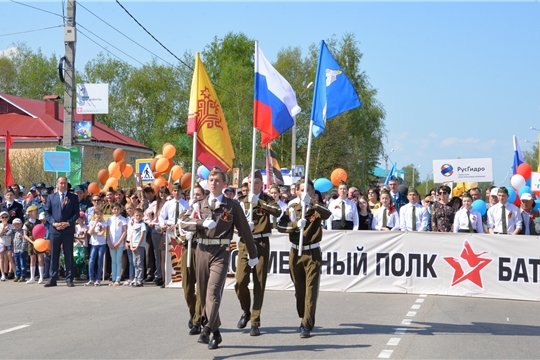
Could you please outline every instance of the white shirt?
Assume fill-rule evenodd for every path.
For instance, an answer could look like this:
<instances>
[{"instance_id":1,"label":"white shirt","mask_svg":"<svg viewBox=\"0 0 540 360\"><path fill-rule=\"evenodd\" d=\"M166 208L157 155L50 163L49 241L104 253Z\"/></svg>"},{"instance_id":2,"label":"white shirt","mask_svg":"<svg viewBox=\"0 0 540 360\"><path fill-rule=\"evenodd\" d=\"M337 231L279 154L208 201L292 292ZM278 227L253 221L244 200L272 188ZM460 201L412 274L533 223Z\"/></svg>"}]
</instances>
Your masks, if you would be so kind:
<instances>
[{"instance_id":1,"label":"white shirt","mask_svg":"<svg viewBox=\"0 0 540 360\"><path fill-rule=\"evenodd\" d=\"M282 201L278 199L277 204L281 209L282 210L282 214L285 212L288 207L288 205ZM271 214L270 216L270 220L273 224L274 218ZM282 215L280 215L276 220L276 223L279 222L280 219Z\"/></svg>"},{"instance_id":2,"label":"white shirt","mask_svg":"<svg viewBox=\"0 0 540 360\"><path fill-rule=\"evenodd\" d=\"M159 218L159 222L160 226L168 225L166 226L176 225L177 218L181 213L189 208L189 203L186 208L183 203L181 199L177 200L173 198L165 203L162 208L160 212ZM178 214L176 214L176 205L178 202Z\"/></svg>"},{"instance_id":3,"label":"white shirt","mask_svg":"<svg viewBox=\"0 0 540 360\"><path fill-rule=\"evenodd\" d=\"M127 219L120 215L116 216L112 215L114 216L110 216L107 222L107 226L109 227L109 233L110 241L113 245L117 243L126 229L123 227L127 226ZM124 248L124 243L123 241L119 246L119 248Z\"/></svg>"},{"instance_id":4,"label":"white shirt","mask_svg":"<svg viewBox=\"0 0 540 360\"><path fill-rule=\"evenodd\" d=\"M418 203L415 204L409 203L400 207L400 212L399 216L400 222L400 229L404 231L413 231L412 220L412 213L413 205L416 209L415 211L416 223L416 231L426 231L428 222L428 216L427 209L423 206Z\"/></svg>"},{"instance_id":5,"label":"white shirt","mask_svg":"<svg viewBox=\"0 0 540 360\"><path fill-rule=\"evenodd\" d=\"M377 209L373 215L372 228L374 230L381 230L383 223L383 212L388 210L382 206L378 209ZM387 227L391 228L394 232L396 230L400 230L399 223L399 216L397 212L394 207L394 211L389 215L387 211Z\"/></svg>"},{"instance_id":6,"label":"white shirt","mask_svg":"<svg viewBox=\"0 0 540 360\"><path fill-rule=\"evenodd\" d=\"M477 231L477 233L484 233L483 229L482 218L481 214L477 211L471 208L469 217L467 215L467 209L463 207L458 211L456 213L454 219L453 230L455 234L460 230L465 230L469 231L469 218L473 229Z\"/></svg>"},{"instance_id":7,"label":"white shirt","mask_svg":"<svg viewBox=\"0 0 540 360\"><path fill-rule=\"evenodd\" d=\"M93 245L105 245L106 243L106 235L100 236L93 234L92 234L90 238L90 244ZM107 227L107 223L104 219L102 221L98 223L94 229L95 233L101 232ZM97 221L93 220L90 223L89 228L92 228L93 224Z\"/></svg>"},{"instance_id":8,"label":"white shirt","mask_svg":"<svg viewBox=\"0 0 540 360\"><path fill-rule=\"evenodd\" d=\"M332 221L342 219L342 206L345 205L345 221L353 221L353 230L358 230L359 222L358 212L356 204L352 200L339 198L331 201L328 207L332 214L327 221L327 229L332 231Z\"/></svg>"},{"instance_id":9,"label":"white shirt","mask_svg":"<svg viewBox=\"0 0 540 360\"><path fill-rule=\"evenodd\" d=\"M521 216L519 208L512 204L507 202L505 205L507 221L507 234L512 234L517 228L522 229L522 223ZM488 228L492 228L494 232L502 233L502 203L498 203L492 206L491 206L487 213L487 220Z\"/></svg>"}]
</instances>

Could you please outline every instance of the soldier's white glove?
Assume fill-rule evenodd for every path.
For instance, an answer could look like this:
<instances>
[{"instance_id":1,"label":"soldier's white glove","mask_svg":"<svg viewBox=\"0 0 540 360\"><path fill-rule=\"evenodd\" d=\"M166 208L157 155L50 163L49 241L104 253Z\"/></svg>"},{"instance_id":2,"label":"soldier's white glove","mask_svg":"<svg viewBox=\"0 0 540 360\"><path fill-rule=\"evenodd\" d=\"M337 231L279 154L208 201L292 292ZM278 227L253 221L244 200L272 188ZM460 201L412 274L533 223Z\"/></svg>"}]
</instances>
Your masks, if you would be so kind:
<instances>
[{"instance_id":1,"label":"soldier's white glove","mask_svg":"<svg viewBox=\"0 0 540 360\"><path fill-rule=\"evenodd\" d=\"M254 222L250 221L248 223L251 231L255 230L254 229Z\"/></svg>"},{"instance_id":2,"label":"soldier's white glove","mask_svg":"<svg viewBox=\"0 0 540 360\"><path fill-rule=\"evenodd\" d=\"M258 205L258 199L253 193L249 193L248 198L249 202L254 206Z\"/></svg>"},{"instance_id":3,"label":"soldier's white glove","mask_svg":"<svg viewBox=\"0 0 540 360\"><path fill-rule=\"evenodd\" d=\"M248 261L248 265L251 267L253 267L257 265L259 261L258 257L253 259L249 259Z\"/></svg>"},{"instance_id":4,"label":"soldier's white glove","mask_svg":"<svg viewBox=\"0 0 540 360\"><path fill-rule=\"evenodd\" d=\"M304 204L309 205L311 201L311 198L307 192L303 192L301 199L301 200Z\"/></svg>"},{"instance_id":5,"label":"soldier's white glove","mask_svg":"<svg viewBox=\"0 0 540 360\"><path fill-rule=\"evenodd\" d=\"M195 201L192 197L189 201L189 206L191 207L194 203Z\"/></svg>"},{"instance_id":6,"label":"soldier's white glove","mask_svg":"<svg viewBox=\"0 0 540 360\"><path fill-rule=\"evenodd\" d=\"M297 221L297 223L298 227L303 229L303 227L304 229L306 225L306 221L305 219L301 219Z\"/></svg>"},{"instance_id":7,"label":"soldier's white glove","mask_svg":"<svg viewBox=\"0 0 540 360\"><path fill-rule=\"evenodd\" d=\"M193 239L194 233L192 232L187 232L186 234L186 238L189 242L190 241Z\"/></svg>"},{"instance_id":8,"label":"soldier's white glove","mask_svg":"<svg viewBox=\"0 0 540 360\"><path fill-rule=\"evenodd\" d=\"M216 224L215 221L210 218L206 218L208 219L204 220L203 225L202 223L203 227L204 227L210 230L214 228L215 228Z\"/></svg>"}]
</instances>

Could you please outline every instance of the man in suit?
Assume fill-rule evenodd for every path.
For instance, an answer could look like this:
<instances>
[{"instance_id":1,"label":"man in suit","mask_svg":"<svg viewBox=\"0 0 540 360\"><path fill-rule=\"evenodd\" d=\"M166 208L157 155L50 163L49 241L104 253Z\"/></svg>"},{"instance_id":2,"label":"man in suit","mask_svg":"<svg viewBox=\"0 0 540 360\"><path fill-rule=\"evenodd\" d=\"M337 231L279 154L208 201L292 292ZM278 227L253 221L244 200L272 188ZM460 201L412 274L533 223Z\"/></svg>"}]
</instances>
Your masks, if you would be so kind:
<instances>
[{"instance_id":1,"label":"man in suit","mask_svg":"<svg viewBox=\"0 0 540 360\"><path fill-rule=\"evenodd\" d=\"M540 213L533 208L535 204L533 195L529 193L523 193L520 198L521 200L521 207L520 211L522 219L522 228L520 234L523 235L536 235L540 234Z\"/></svg>"},{"instance_id":2,"label":"man in suit","mask_svg":"<svg viewBox=\"0 0 540 360\"><path fill-rule=\"evenodd\" d=\"M44 208L46 217L49 224L51 224L50 232L51 250L51 277L48 283L45 284L45 287L57 286L59 267L60 248L62 244L64 254L66 271L66 281L68 287L74 287L72 270L73 264L73 243L75 228L75 222L80 215L78 196L68 192L68 182L66 177L62 176L57 179L57 191L48 197L47 202Z\"/></svg>"},{"instance_id":3,"label":"man in suit","mask_svg":"<svg viewBox=\"0 0 540 360\"><path fill-rule=\"evenodd\" d=\"M399 180L397 177L393 177L389 180L388 184L393 204L399 215L401 207L405 205L409 202L406 196L402 194L399 190L399 184L400 186ZM404 192L407 193L407 191Z\"/></svg>"}]
</instances>

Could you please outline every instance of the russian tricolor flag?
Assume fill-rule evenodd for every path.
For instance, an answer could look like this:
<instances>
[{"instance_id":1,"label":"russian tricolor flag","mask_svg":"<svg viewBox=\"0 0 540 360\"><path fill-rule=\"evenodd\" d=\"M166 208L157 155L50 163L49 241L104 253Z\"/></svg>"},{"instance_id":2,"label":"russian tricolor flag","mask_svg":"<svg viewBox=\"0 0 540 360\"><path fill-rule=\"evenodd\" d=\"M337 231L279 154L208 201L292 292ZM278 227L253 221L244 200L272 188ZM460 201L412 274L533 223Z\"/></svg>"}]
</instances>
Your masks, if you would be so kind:
<instances>
[{"instance_id":1,"label":"russian tricolor flag","mask_svg":"<svg viewBox=\"0 0 540 360\"><path fill-rule=\"evenodd\" d=\"M272 66L259 48L257 41L255 44L255 66L254 99L254 127L261 132L261 139L262 147L264 147L294 125L294 116L300 112L297 102L295 93L291 86Z\"/></svg>"}]
</instances>

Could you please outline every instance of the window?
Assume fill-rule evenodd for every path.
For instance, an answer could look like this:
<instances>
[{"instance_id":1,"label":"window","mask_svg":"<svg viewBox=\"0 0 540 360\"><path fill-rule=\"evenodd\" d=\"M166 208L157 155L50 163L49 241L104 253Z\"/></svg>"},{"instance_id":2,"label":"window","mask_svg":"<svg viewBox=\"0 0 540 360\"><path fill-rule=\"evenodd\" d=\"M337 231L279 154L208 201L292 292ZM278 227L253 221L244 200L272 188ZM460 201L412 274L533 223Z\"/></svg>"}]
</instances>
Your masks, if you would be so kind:
<instances>
[{"instance_id":1,"label":"window","mask_svg":"<svg viewBox=\"0 0 540 360\"><path fill-rule=\"evenodd\" d=\"M103 160L104 158L104 153L102 152L94 152L94 158L97 160Z\"/></svg>"}]
</instances>

